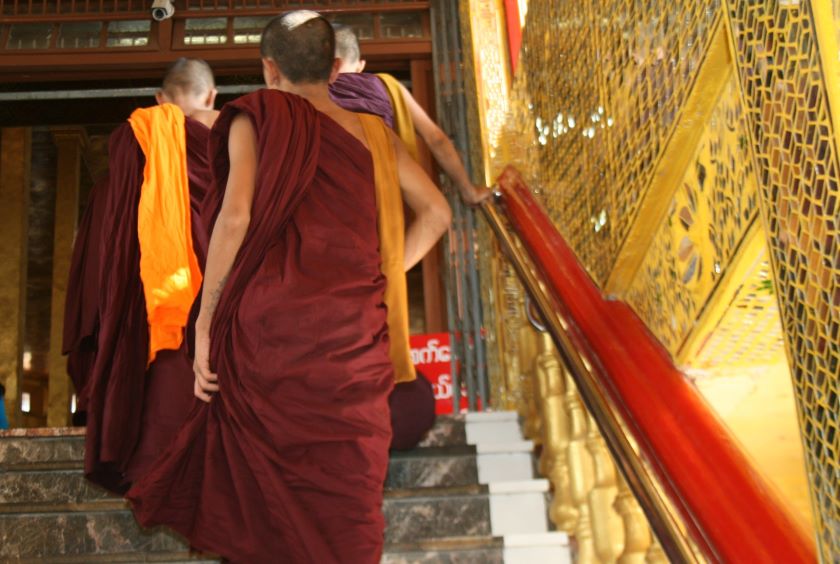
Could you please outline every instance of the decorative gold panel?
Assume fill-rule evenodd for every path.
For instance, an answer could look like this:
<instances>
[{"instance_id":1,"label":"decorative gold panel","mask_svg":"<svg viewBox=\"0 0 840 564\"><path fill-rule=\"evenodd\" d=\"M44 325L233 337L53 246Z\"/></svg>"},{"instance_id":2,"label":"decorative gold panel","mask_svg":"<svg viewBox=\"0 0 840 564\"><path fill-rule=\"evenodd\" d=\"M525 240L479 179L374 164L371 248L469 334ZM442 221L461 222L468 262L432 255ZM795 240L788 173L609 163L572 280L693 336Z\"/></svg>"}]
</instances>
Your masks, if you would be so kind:
<instances>
[{"instance_id":1,"label":"decorative gold panel","mask_svg":"<svg viewBox=\"0 0 840 564\"><path fill-rule=\"evenodd\" d=\"M752 157L747 137L745 113L740 99L736 77L732 75L704 129L701 141L672 201L667 219L661 226L634 280L626 298L661 342L675 355L695 325L698 316L711 296L758 211L757 189Z\"/></svg>"},{"instance_id":2,"label":"decorative gold panel","mask_svg":"<svg viewBox=\"0 0 840 564\"><path fill-rule=\"evenodd\" d=\"M838 55L835 24L829 3L790 1L759 3L743 0L727 0L727 10L740 82L748 112L749 129L755 154L764 218L792 371L812 489L817 529L825 561L836 561L840 554L840 468L837 457L840 450L838 384L840 377L840 195L836 119Z\"/></svg>"},{"instance_id":3,"label":"decorative gold panel","mask_svg":"<svg viewBox=\"0 0 840 564\"><path fill-rule=\"evenodd\" d=\"M718 1L653 1L645 3L615 0L604 2L587 0L580 2L541 2L528 5L522 46L520 70L515 80L507 122L495 146L499 164L510 162L506 147L517 134L535 142L527 165L537 168L537 187L548 210L594 278L602 284L606 280L675 127L681 109L691 89L720 13Z\"/></svg>"},{"instance_id":4,"label":"decorative gold panel","mask_svg":"<svg viewBox=\"0 0 840 564\"><path fill-rule=\"evenodd\" d=\"M710 374L720 371L731 372L741 367L754 367L758 360L767 365L785 361L784 338L780 321L777 297L774 290L771 268L767 258L758 256L747 279L730 304L719 323L704 340L703 344L692 360L692 367Z\"/></svg>"},{"instance_id":5,"label":"decorative gold panel","mask_svg":"<svg viewBox=\"0 0 840 564\"><path fill-rule=\"evenodd\" d=\"M579 2L533 2L529 4L521 55L521 65L514 95L518 109L511 115L516 121L508 129L509 137L527 132L526 140L534 140L531 163L539 165L536 186L552 218L569 240L582 261L597 280L605 280L612 257L610 239L611 224L606 220L611 179L607 177L607 128L613 125L601 97L601 68L597 61L596 10L591 0Z\"/></svg>"},{"instance_id":6,"label":"decorative gold panel","mask_svg":"<svg viewBox=\"0 0 840 564\"><path fill-rule=\"evenodd\" d=\"M656 162L662 155L673 127L694 83L694 79L706 52L715 24L721 15L718 0L646 1L611 2L600 10L599 16L603 19L600 47L603 55L600 60L604 76L604 88L609 115L615 122L610 139L610 153L611 178L614 187L610 204L615 224L613 239L618 246L624 241L645 191L649 185Z\"/></svg>"}]
</instances>

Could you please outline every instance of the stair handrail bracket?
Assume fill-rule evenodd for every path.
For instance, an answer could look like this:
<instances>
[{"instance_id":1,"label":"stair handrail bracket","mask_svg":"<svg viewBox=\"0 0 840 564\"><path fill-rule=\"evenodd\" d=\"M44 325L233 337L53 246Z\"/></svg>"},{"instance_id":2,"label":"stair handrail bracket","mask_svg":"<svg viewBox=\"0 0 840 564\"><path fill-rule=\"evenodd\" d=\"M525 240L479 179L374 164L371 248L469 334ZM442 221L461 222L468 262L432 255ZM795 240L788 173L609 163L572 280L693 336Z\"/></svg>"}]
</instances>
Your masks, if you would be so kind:
<instances>
[{"instance_id":1,"label":"stair handrail bracket","mask_svg":"<svg viewBox=\"0 0 840 564\"><path fill-rule=\"evenodd\" d=\"M666 351L627 304L604 297L515 168L508 166L497 179L496 198L481 205L484 216L537 308L586 405L597 424L617 464L671 562L698 561L693 545L710 562L817 562L814 539L753 466L738 443L695 388L674 365Z\"/></svg>"}]
</instances>

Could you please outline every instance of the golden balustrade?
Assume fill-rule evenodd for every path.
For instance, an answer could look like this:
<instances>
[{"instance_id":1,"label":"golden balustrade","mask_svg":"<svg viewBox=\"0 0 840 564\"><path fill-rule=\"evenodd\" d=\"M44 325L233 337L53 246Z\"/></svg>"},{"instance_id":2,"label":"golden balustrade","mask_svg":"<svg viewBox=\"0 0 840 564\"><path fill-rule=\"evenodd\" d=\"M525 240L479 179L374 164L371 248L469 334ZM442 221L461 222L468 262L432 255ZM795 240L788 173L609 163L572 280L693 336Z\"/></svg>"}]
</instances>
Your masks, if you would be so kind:
<instances>
[{"instance_id":1,"label":"golden balustrade","mask_svg":"<svg viewBox=\"0 0 840 564\"><path fill-rule=\"evenodd\" d=\"M771 384L765 364L790 366L784 415L802 436L792 437L784 472L776 472L770 456L760 462L767 477L789 497L805 527L813 524L823 561L840 559L840 499L838 492L840 387L838 224L840 213L840 153L837 134L840 103L840 1L754 3L740 0L605 0L519 2L522 46L515 74L494 53L505 46L498 33L506 24L502 0L461 11L468 96L477 108L470 134L482 136L484 181L491 183L506 165L515 164L552 221L596 283L606 293L628 302L693 384L738 393L746 384L760 390ZM552 517L572 533L589 517L583 556L621 562L662 561L666 552L650 531L619 473L614 484L589 423L582 432L574 400L557 401L545 368L531 367L536 394L550 394L521 405L519 388L530 390L528 355L532 349L511 340L533 338L521 326L499 346L501 359L516 349L518 372L493 393L524 415L528 434L542 444L541 469L555 486ZM487 295L494 280L505 280L508 302L528 292L528 283L510 284L510 269L496 258L484 264ZM487 302L485 318L493 331L511 316ZM768 440L752 425L754 437L738 434L752 456ZM624 538L605 541L606 521L617 515ZM718 399L714 405L728 424L738 402ZM500 253L489 230L478 241L486 254ZM582 501L581 484L587 484L588 508L570 524ZM549 354L539 335L535 360ZM568 386L562 390L586 398L586 390ZM605 511L607 497L613 497L612 511ZM798 473L788 484L777 478ZM561 353L560 370L569 369Z\"/></svg>"}]
</instances>

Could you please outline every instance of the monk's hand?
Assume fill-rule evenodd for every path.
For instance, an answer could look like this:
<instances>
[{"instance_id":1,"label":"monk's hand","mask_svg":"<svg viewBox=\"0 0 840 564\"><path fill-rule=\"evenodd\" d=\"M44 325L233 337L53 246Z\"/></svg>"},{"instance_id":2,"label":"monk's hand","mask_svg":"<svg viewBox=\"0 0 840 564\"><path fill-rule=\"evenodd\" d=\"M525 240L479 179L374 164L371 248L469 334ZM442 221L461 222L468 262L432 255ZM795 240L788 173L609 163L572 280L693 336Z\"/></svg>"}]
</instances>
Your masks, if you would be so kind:
<instances>
[{"instance_id":1,"label":"monk's hand","mask_svg":"<svg viewBox=\"0 0 840 564\"><path fill-rule=\"evenodd\" d=\"M205 329L201 328L197 322L196 329L196 338L194 368L195 375L194 394L198 399L209 403L212 398L212 394L219 391L218 380L218 376L211 372L209 365L209 328Z\"/></svg>"},{"instance_id":2,"label":"monk's hand","mask_svg":"<svg viewBox=\"0 0 840 564\"><path fill-rule=\"evenodd\" d=\"M472 206L476 206L491 197L493 193L491 189L485 186L470 186L470 189L462 191L462 197L465 203Z\"/></svg>"}]
</instances>

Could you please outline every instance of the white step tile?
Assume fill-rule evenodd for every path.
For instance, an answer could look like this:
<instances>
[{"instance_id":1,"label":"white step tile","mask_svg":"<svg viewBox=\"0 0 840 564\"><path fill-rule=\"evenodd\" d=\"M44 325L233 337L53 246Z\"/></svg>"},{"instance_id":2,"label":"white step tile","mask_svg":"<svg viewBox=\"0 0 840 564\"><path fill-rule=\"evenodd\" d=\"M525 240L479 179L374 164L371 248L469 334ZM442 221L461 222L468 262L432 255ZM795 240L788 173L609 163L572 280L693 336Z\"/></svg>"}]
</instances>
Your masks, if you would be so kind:
<instances>
[{"instance_id":1,"label":"white step tile","mask_svg":"<svg viewBox=\"0 0 840 564\"><path fill-rule=\"evenodd\" d=\"M502 494L523 493L548 492L550 488L550 482L546 479L525 479L527 480L488 482L488 490L490 494Z\"/></svg>"},{"instance_id":2,"label":"white step tile","mask_svg":"<svg viewBox=\"0 0 840 564\"><path fill-rule=\"evenodd\" d=\"M539 547L546 546L569 547L569 538L567 533L555 531L540 533L528 533L504 535L504 546L507 548Z\"/></svg>"},{"instance_id":3,"label":"white step tile","mask_svg":"<svg viewBox=\"0 0 840 564\"><path fill-rule=\"evenodd\" d=\"M526 492L499 494L490 494L490 503L491 529L494 536L524 533L539 533L548 531L547 512L545 494L542 490L538 492Z\"/></svg>"},{"instance_id":4,"label":"white step tile","mask_svg":"<svg viewBox=\"0 0 840 564\"><path fill-rule=\"evenodd\" d=\"M515 547L511 548L505 547L503 550L503 560L505 564L572 564L573 560L571 550L568 546L538 546L536 547Z\"/></svg>"},{"instance_id":5,"label":"white step tile","mask_svg":"<svg viewBox=\"0 0 840 564\"><path fill-rule=\"evenodd\" d=\"M517 412L513 411L500 411L496 412L489 411L485 412L468 412L464 420L468 423L480 423L504 421L518 421L519 417Z\"/></svg>"},{"instance_id":6,"label":"white step tile","mask_svg":"<svg viewBox=\"0 0 840 564\"><path fill-rule=\"evenodd\" d=\"M534 444L532 440L521 440L514 441L499 442L487 443L475 444L477 454L490 454L513 453L532 453L534 449Z\"/></svg>"},{"instance_id":7,"label":"white step tile","mask_svg":"<svg viewBox=\"0 0 840 564\"><path fill-rule=\"evenodd\" d=\"M501 420L499 421L472 422L466 421L466 438L468 444L477 445L488 443L513 442L523 440L523 438L518 420Z\"/></svg>"},{"instance_id":8,"label":"white step tile","mask_svg":"<svg viewBox=\"0 0 840 564\"><path fill-rule=\"evenodd\" d=\"M495 482L505 482L534 479L532 455L530 451L525 452L481 453L477 454L478 481L482 484L491 484Z\"/></svg>"}]
</instances>

